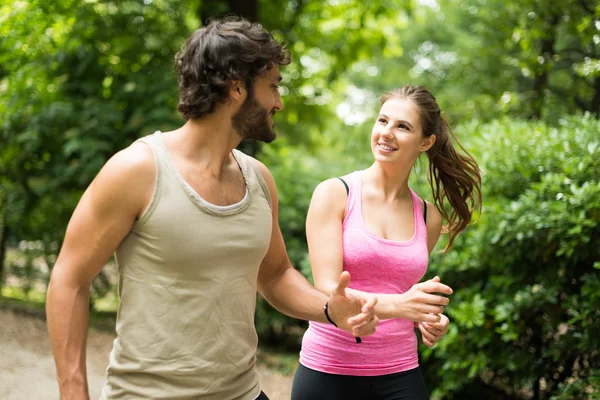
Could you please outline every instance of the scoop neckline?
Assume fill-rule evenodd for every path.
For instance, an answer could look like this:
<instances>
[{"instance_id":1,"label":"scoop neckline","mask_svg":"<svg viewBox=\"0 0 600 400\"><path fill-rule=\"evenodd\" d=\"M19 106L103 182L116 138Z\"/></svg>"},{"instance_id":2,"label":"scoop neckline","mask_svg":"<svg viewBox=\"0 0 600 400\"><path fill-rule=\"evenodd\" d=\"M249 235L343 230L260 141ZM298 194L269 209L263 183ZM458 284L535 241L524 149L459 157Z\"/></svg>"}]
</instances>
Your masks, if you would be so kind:
<instances>
[{"instance_id":1,"label":"scoop neckline","mask_svg":"<svg viewBox=\"0 0 600 400\"><path fill-rule=\"evenodd\" d=\"M177 169L169 152L165 143L163 134L160 130L155 133L159 138L160 144L164 152L170 169L172 169L178 180L180 187L185 191L196 206L209 213L216 215L231 215L239 213L246 209L250 203L250 193L247 174L243 167L238 155L236 155L235 149L231 152L243 177L245 188L245 196L238 202L230 205L222 206L214 204L206 200L183 178Z\"/></svg>"},{"instance_id":2,"label":"scoop neckline","mask_svg":"<svg viewBox=\"0 0 600 400\"><path fill-rule=\"evenodd\" d=\"M374 239L383 243L398 246L405 246L413 244L417 240L418 234L418 221L415 208L415 193L409 188L411 196L411 200L413 207L414 230L411 238L405 241L390 240L377 235L370 230L365 221L363 216L362 197L362 184L363 170L357 171L357 175L356 179L358 184L357 187L357 199L361 228L367 235Z\"/></svg>"}]
</instances>

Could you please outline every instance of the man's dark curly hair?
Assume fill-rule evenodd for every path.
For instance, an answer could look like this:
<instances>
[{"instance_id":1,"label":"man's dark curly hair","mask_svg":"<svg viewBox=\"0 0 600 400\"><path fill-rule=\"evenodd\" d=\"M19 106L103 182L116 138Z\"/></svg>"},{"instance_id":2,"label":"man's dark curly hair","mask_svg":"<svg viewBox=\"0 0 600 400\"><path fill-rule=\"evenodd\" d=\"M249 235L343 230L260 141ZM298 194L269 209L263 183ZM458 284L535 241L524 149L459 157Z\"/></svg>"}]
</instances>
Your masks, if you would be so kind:
<instances>
[{"instance_id":1,"label":"man's dark curly hair","mask_svg":"<svg viewBox=\"0 0 600 400\"><path fill-rule=\"evenodd\" d=\"M228 99L230 85L232 80L242 80L251 92L254 80L258 75L276 65L286 65L290 63L290 52L258 23L252 23L240 17L228 17L221 20L210 21L207 25L195 31L175 58L175 68L178 75L179 102L178 110L186 120L198 118L214 111L215 105Z\"/></svg>"}]
</instances>

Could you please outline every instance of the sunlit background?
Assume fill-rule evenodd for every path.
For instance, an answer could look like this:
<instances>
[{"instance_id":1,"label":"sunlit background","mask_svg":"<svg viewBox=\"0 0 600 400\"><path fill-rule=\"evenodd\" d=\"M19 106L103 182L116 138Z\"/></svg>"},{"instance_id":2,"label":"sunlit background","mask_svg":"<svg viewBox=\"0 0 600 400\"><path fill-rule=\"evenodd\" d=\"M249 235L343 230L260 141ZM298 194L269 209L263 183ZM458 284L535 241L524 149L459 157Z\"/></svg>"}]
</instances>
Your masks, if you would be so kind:
<instances>
[{"instance_id":1,"label":"sunlit background","mask_svg":"<svg viewBox=\"0 0 600 400\"><path fill-rule=\"evenodd\" d=\"M1 1L0 10L0 311L18 325L42 315L47 282L71 214L83 190L110 156L143 135L180 126L173 66L174 56L185 40L205 20L232 12L263 24L278 40L285 41L293 56L292 64L282 69L284 110L275 116L278 138L273 144L242 143L241 148L264 162L275 176L280 196L280 223L293 264L310 278L304 230L305 216L313 189L320 181L368 166L372 159L368 139L381 93L408 83L424 85L433 92L459 139L479 162L484 178L484 211L445 257L433 255L427 277L437 274L455 290L449 312L451 331L433 350L420 347L420 358L429 390L436 399L600 399L600 122L600 3L596 0L351 0L69 1ZM274 375L293 374L304 323L281 316L260 299L255 323ZM92 326L111 332L118 303L113 263L93 282ZM27 387L3 386L4 382L22 382L33 367L0 363L0 398L27 398ZM421 197L432 199L426 177L427 163L424 159L416 167L410 183ZM13 329L0 336L0 357L19 334ZM42 375L31 375L29 389Z\"/></svg>"}]
</instances>

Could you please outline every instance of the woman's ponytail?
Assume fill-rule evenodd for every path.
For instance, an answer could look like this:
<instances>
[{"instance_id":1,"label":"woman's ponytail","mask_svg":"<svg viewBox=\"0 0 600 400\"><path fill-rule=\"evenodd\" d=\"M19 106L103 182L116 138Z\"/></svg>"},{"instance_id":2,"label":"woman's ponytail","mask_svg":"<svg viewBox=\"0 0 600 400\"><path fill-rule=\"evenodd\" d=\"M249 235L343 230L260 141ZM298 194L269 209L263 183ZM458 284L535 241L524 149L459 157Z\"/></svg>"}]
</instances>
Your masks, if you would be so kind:
<instances>
[{"instance_id":1,"label":"woman's ponytail","mask_svg":"<svg viewBox=\"0 0 600 400\"><path fill-rule=\"evenodd\" d=\"M443 252L447 252L452 246L456 238L469 224L476 207L480 212L482 203L481 192L481 176L479 168L475 160L464 148L459 142L443 116L435 98L428 90L421 86L407 86L385 93L380 100L382 104L392 98L402 98L407 99L417 106L421 119L423 134L426 138L436 134L436 140L433 145L426 153L429 160L428 177L433 193L434 203L436 207L447 222L443 229L443 233L449 233L449 242ZM450 214L446 210L446 200L449 204L451 209ZM463 155L457 151L455 145L462 150Z\"/></svg>"},{"instance_id":2,"label":"woman's ponytail","mask_svg":"<svg viewBox=\"0 0 600 400\"><path fill-rule=\"evenodd\" d=\"M436 136L436 142L426 153L429 160L428 177L433 193L434 203L447 222L443 233L449 233L449 240L444 252L448 251L452 246L457 236L469 225L475 208L481 209L481 177L479 168L475 160L464 148L457 139L444 117L440 115L440 131ZM445 203L447 199L451 209L449 215L446 210ZM463 155L456 151L455 144L462 150Z\"/></svg>"}]
</instances>

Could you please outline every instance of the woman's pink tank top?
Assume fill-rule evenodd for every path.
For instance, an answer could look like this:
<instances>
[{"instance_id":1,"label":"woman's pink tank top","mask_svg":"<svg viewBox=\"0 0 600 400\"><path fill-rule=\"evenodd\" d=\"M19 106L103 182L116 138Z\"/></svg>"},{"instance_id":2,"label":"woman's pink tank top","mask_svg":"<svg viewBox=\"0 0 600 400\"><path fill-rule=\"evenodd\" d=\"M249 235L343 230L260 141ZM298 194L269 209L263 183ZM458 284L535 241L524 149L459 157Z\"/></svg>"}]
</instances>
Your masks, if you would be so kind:
<instances>
[{"instance_id":1,"label":"woman's pink tank top","mask_svg":"<svg viewBox=\"0 0 600 400\"><path fill-rule=\"evenodd\" d=\"M420 198L411 190L413 204L415 232L410 240L402 242L393 241L382 238L369 231L362 217L361 194L361 170L346 176L349 189L346 213L343 223L343 269L351 273L351 288L372 293L399 294L408 290L424 276L428 263L427 230L423 218ZM311 322L303 338L300 356L300 363L308 368L326 373L359 376L374 376L395 373L413 369L418 366L417 343L413 322L405 319L381 320L374 335L362 338L362 343L357 344L351 334L330 324Z\"/></svg>"}]
</instances>

